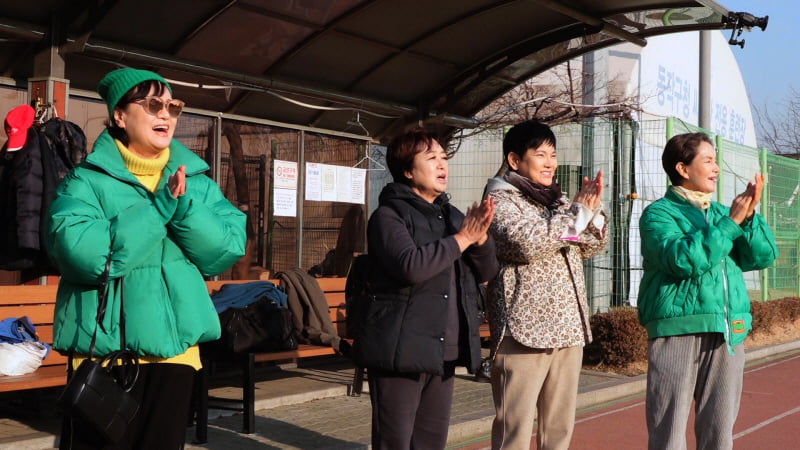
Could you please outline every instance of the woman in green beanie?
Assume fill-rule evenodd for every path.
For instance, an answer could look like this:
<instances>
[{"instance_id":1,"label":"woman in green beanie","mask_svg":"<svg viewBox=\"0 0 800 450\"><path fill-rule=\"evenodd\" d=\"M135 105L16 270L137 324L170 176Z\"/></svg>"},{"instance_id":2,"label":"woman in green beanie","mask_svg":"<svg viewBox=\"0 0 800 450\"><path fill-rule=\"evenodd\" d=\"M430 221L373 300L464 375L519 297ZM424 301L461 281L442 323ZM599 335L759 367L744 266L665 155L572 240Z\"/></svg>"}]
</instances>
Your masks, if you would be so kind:
<instances>
[{"instance_id":1,"label":"woman in green beanie","mask_svg":"<svg viewBox=\"0 0 800 450\"><path fill-rule=\"evenodd\" d=\"M220 324L202 277L222 273L245 253L245 215L226 200L216 183L204 174L209 165L172 137L184 103L172 98L171 86L159 75L149 71L126 68L107 73L97 88L108 107L107 129L100 135L85 162L71 172L60 185L49 213L47 248L61 274L54 324L54 348L71 355L73 370L88 355L95 326L100 284L110 255L108 303L103 327L98 327L94 355L101 356L120 349L120 302L124 291L125 346L139 355L140 367L138 380L130 393L139 401L139 411L120 444L111 445L85 424L76 419L65 418L60 449L118 448L131 449L178 449L183 447L195 371L201 367L198 343L219 338Z\"/></svg>"}]
</instances>

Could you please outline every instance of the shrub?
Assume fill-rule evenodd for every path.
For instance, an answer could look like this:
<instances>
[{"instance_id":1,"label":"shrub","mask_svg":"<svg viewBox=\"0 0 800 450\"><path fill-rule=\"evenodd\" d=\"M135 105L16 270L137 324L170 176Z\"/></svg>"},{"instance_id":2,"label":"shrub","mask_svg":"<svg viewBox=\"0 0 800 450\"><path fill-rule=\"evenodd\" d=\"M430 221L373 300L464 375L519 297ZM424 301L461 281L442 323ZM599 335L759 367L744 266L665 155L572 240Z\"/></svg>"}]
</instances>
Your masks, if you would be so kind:
<instances>
[{"instance_id":1,"label":"shrub","mask_svg":"<svg viewBox=\"0 0 800 450\"><path fill-rule=\"evenodd\" d=\"M594 341L587 349L587 362L601 363L613 367L624 367L633 362L647 360L647 338L645 329L638 322L637 312L635 308L619 308L606 313L595 314L589 319Z\"/></svg>"},{"instance_id":2,"label":"shrub","mask_svg":"<svg viewBox=\"0 0 800 450\"><path fill-rule=\"evenodd\" d=\"M785 298L777 302L778 307L781 311L780 316L780 320L785 323L789 323L794 321L800 318L800 298L794 297L789 298Z\"/></svg>"},{"instance_id":3,"label":"shrub","mask_svg":"<svg viewBox=\"0 0 800 450\"><path fill-rule=\"evenodd\" d=\"M596 313L589 319L594 341L586 347L584 355L584 364L591 365L602 365L612 369L623 369L634 363L647 361L647 337L645 329L638 323L637 310L633 308L619 308L606 313ZM800 297L790 297L782 299L763 302L753 302L751 306L751 313L753 317L753 334L768 333L778 327L790 325L800 318Z\"/></svg>"},{"instance_id":4,"label":"shrub","mask_svg":"<svg viewBox=\"0 0 800 450\"><path fill-rule=\"evenodd\" d=\"M765 302L753 302L751 305L751 313L753 317L753 332L758 333L767 332L775 326L790 324L800 318L800 298L793 297L776 300L772 300Z\"/></svg>"},{"instance_id":5,"label":"shrub","mask_svg":"<svg viewBox=\"0 0 800 450\"><path fill-rule=\"evenodd\" d=\"M778 309L773 302L755 302L751 304L751 314L753 318L752 324L754 333L769 331L770 324L776 323Z\"/></svg>"}]
</instances>

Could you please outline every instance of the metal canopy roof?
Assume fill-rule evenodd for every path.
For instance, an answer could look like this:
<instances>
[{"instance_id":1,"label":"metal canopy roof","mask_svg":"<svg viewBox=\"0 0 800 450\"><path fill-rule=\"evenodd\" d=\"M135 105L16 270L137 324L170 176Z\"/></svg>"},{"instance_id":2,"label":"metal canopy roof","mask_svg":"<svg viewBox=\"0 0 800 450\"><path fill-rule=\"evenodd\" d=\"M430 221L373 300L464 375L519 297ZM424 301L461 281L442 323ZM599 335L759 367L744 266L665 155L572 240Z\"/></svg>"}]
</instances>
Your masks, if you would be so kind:
<instances>
[{"instance_id":1,"label":"metal canopy roof","mask_svg":"<svg viewBox=\"0 0 800 450\"><path fill-rule=\"evenodd\" d=\"M584 53L625 41L645 45L648 36L681 31L736 28L735 16L718 3L708 0L199 0L173 1L151 0L42 0L4 3L0 8L0 74L24 82L28 77L41 76L41 55L54 45L65 60L65 75L72 88L94 90L102 75L121 65L155 70L170 80L196 84L192 87L174 83L174 95L193 107L357 134L368 133L377 140L421 119L444 132L473 125L472 116L488 103L525 80L557 64Z\"/></svg>"}]
</instances>

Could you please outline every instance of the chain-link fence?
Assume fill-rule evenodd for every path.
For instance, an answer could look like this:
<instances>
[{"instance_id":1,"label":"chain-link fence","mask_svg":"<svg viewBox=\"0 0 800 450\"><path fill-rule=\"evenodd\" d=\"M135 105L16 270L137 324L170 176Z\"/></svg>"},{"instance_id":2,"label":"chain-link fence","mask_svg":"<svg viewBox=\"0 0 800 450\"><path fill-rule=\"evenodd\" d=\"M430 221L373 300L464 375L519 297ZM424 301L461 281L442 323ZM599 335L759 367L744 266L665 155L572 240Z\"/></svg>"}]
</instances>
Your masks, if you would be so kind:
<instances>
[{"instance_id":1,"label":"chain-link fence","mask_svg":"<svg viewBox=\"0 0 800 450\"><path fill-rule=\"evenodd\" d=\"M226 197L248 215L248 254L231 269L220 275L221 279L256 277L259 266L268 269L271 274L298 267L321 276L345 276L354 255L365 251L367 204L304 200L304 166L306 162L373 169L372 161L363 161L367 151L369 138L326 133L304 127L290 128L263 121L240 119L235 120L219 115L212 115L202 112L187 111L180 117L175 137L209 164L211 169L208 174L217 181ZM274 178L275 160L297 163L297 183L295 187L296 215L276 214L273 207L275 199ZM71 119L85 130L90 148L103 129L107 111L104 102L75 96L70 99ZM0 94L7 95L8 91L0 89Z\"/></svg>"},{"instance_id":2,"label":"chain-link fence","mask_svg":"<svg viewBox=\"0 0 800 450\"><path fill-rule=\"evenodd\" d=\"M717 202L730 205L735 196L744 191L747 185L757 173L765 173L767 181L758 210L765 218L775 235L780 255L778 259L770 268L757 272L747 272L745 276L752 301L767 300L800 295L799 291L797 254L800 243L800 231L797 227L797 218L800 213L800 205L795 204L794 197L800 190L800 162L794 159L770 153L765 149L757 149L739 144L708 133L714 137L718 154L718 163L721 169L717 190ZM668 135L705 130L674 119L668 119Z\"/></svg>"},{"instance_id":3,"label":"chain-link fence","mask_svg":"<svg viewBox=\"0 0 800 450\"><path fill-rule=\"evenodd\" d=\"M639 286L642 275L642 261L638 222L644 208L664 195L669 183L661 163L661 156L668 137L681 133L705 130L678 120L667 119L648 121L594 121L556 126L559 166L556 177L562 189L571 197L578 191L583 176L593 177L601 169L604 174L605 186L603 205L609 217L610 243L604 253L585 263L587 286L592 312L602 312L617 306L636 305ZM755 301L800 295L798 256L800 249L800 204L796 201L800 195L800 161L731 142L709 133L716 144L721 171L717 189L717 201L729 205L735 196L743 191L756 173L764 172L767 176L768 183L759 209L775 232L781 257L768 270L746 273L746 280L751 297ZM462 209L480 198L487 179L495 174L502 160L501 133L471 138L459 146L459 151L451 161L449 188L453 203Z\"/></svg>"},{"instance_id":4,"label":"chain-link fence","mask_svg":"<svg viewBox=\"0 0 800 450\"><path fill-rule=\"evenodd\" d=\"M365 252L366 205L328 201L308 201L303 194L303 164L310 162L350 167L358 165L367 147L366 141L274 126L226 119L219 121L200 115L185 114L181 119L176 137L208 162L212 169L212 173L228 199L248 214L248 256L238 263L244 267L236 267L221 275L222 279L252 276L249 266L261 266L273 273L300 267L319 276L346 276L354 254ZM277 214L274 208L275 187L274 183L275 161L297 163L297 184L295 188L297 203L295 215Z\"/></svg>"},{"instance_id":5,"label":"chain-link fence","mask_svg":"<svg viewBox=\"0 0 800 450\"><path fill-rule=\"evenodd\" d=\"M800 203L797 198L800 193L800 161L772 154L767 153L762 161L766 166L767 180L765 200L761 208L761 212L774 230L780 254L773 267L767 270L764 278L769 289L767 298L772 299L794 296L800 296L800 266L798 262L798 253L800 249Z\"/></svg>"},{"instance_id":6,"label":"chain-link fence","mask_svg":"<svg viewBox=\"0 0 800 450\"><path fill-rule=\"evenodd\" d=\"M273 273L297 267L325 276L346 275L353 254L365 251L365 230L367 215L375 208L380 190L391 178L384 160L385 147L367 145L367 140L189 113L182 115L175 137L210 163L212 174L232 202L249 213L250 257L244 264L264 266ZM669 136L702 129L675 119L640 121L595 121L554 126L558 142L559 167L556 176L563 190L571 197L578 191L581 179L603 170L605 182L603 206L609 217L610 243L604 253L586 262L587 285L593 313L617 306L635 305L642 272L638 221L644 207L663 196L669 183L661 165L661 154ZM800 295L800 227L800 161L730 142L709 133L715 139L721 169L716 200L728 205L760 171L768 176L760 210L775 233L781 255L768 270L748 273L746 279L753 301ZM369 169L365 205L304 200L302 180L299 176L296 218L273 214L273 178L275 161L296 162L301 173L305 162L312 162ZM453 146L459 149L450 162L449 190L454 204L462 211L482 196L486 180L496 174L502 161L502 131L473 136ZM72 100L76 119L86 130L91 144L100 130L106 106L95 100ZM232 277L230 270L222 279Z\"/></svg>"}]
</instances>

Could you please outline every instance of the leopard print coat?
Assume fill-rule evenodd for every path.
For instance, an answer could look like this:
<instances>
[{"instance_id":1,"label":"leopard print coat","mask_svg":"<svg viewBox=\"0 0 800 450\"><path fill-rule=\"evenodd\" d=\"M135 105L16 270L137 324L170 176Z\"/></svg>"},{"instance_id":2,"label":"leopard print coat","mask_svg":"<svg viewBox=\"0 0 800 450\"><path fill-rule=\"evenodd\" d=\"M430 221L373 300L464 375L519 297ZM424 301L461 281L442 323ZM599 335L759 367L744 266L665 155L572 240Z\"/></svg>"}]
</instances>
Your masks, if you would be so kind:
<instances>
[{"instance_id":1,"label":"leopard print coat","mask_svg":"<svg viewBox=\"0 0 800 450\"><path fill-rule=\"evenodd\" d=\"M487 310L496 351L505 335L510 335L521 344L533 348L561 348L582 346L592 341L582 260L599 254L608 242L607 226L600 230L590 223L577 240L558 239L566 228L574 224L578 206L573 206L566 197L562 197L563 204L551 212L501 179L492 179L488 190L496 205L495 217L490 229L496 243L500 272L490 284Z\"/></svg>"}]
</instances>

